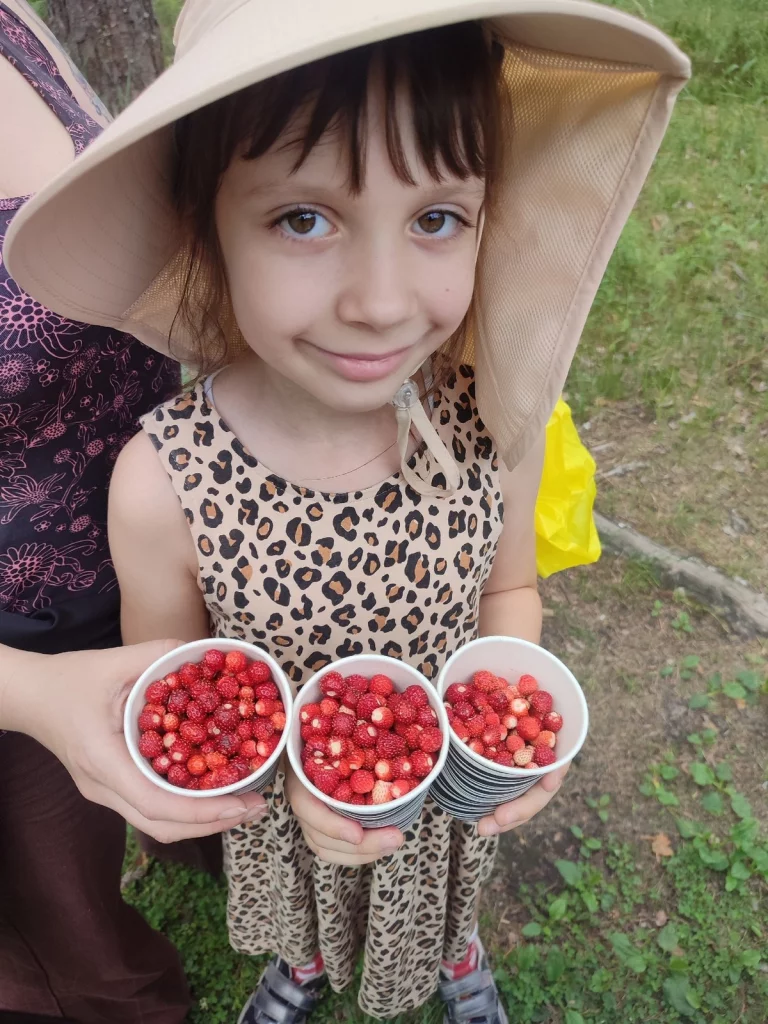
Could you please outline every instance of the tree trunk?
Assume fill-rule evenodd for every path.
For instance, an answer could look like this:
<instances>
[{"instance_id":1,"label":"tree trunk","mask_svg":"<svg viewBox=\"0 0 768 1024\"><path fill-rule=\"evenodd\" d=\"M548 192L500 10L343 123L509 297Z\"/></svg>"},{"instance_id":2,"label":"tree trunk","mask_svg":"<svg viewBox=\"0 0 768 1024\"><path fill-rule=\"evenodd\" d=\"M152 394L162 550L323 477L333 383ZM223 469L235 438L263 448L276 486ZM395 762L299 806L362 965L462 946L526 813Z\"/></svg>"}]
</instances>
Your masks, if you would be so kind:
<instances>
[{"instance_id":1,"label":"tree trunk","mask_svg":"<svg viewBox=\"0 0 768 1024\"><path fill-rule=\"evenodd\" d=\"M114 115L156 78L163 68L163 58L160 31L153 11L152 0L48 0L48 20L50 27L105 105Z\"/></svg>"}]
</instances>

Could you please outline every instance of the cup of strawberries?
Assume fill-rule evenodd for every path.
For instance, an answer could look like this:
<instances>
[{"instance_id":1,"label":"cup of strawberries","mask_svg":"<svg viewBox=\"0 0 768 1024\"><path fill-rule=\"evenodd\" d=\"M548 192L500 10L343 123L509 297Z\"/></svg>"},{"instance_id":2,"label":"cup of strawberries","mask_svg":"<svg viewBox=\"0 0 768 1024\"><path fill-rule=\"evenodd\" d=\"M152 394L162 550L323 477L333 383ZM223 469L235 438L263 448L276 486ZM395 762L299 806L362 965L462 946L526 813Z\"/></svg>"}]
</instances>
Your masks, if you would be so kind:
<instances>
[{"instance_id":1,"label":"cup of strawberries","mask_svg":"<svg viewBox=\"0 0 768 1024\"><path fill-rule=\"evenodd\" d=\"M419 816L428 791L442 769L450 746L446 711L433 684L407 663L377 655L360 655L343 659L318 672L302 687L296 699L287 752L294 771L308 789L327 806L367 828L390 826L406 829Z\"/></svg>"},{"instance_id":2,"label":"cup of strawberries","mask_svg":"<svg viewBox=\"0 0 768 1024\"><path fill-rule=\"evenodd\" d=\"M236 639L217 638L195 641L178 647L151 665L135 683L124 709L124 733L131 758L147 779L166 791L197 798L264 789L273 782L291 727L293 710L291 686L276 661L258 647Z\"/></svg>"},{"instance_id":3,"label":"cup of strawberries","mask_svg":"<svg viewBox=\"0 0 768 1024\"><path fill-rule=\"evenodd\" d=\"M518 639L507 637L484 637L464 645L446 663L437 681L450 727L450 748L443 771L432 787L431 796L444 810L463 821L472 822L492 813L498 806L520 797L543 776L567 764L581 749L588 731L588 708L581 687L567 667L543 647Z\"/></svg>"}]
</instances>

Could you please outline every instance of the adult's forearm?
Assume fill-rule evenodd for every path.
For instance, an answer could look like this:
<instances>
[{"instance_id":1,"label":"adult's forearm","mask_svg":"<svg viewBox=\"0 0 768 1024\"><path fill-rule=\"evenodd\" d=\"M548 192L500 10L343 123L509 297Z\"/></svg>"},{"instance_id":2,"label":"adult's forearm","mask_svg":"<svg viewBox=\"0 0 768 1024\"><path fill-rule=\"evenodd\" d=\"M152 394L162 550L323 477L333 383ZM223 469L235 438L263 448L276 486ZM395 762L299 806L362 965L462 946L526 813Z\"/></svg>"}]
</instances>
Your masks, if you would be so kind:
<instances>
[{"instance_id":1,"label":"adult's forearm","mask_svg":"<svg viewBox=\"0 0 768 1024\"><path fill-rule=\"evenodd\" d=\"M4 730L25 732L28 721L29 709L33 704L40 677L45 671L49 660L48 656L29 653L0 644L0 729Z\"/></svg>"},{"instance_id":2,"label":"adult's forearm","mask_svg":"<svg viewBox=\"0 0 768 1024\"><path fill-rule=\"evenodd\" d=\"M538 643L541 635L542 617L542 608L540 596L534 587L522 587L517 589L484 595L480 602L480 614L479 631L481 636L510 636Z\"/></svg>"}]
</instances>

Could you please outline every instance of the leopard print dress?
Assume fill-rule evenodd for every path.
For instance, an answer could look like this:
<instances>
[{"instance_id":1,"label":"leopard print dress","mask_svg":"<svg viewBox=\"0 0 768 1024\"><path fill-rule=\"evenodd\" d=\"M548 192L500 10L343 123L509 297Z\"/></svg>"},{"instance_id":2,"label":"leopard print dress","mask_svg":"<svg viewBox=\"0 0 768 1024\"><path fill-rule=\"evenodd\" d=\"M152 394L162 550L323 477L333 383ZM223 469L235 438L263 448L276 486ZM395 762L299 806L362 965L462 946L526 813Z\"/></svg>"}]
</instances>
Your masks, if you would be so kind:
<instances>
[{"instance_id":1,"label":"leopard print dress","mask_svg":"<svg viewBox=\"0 0 768 1024\"><path fill-rule=\"evenodd\" d=\"M238 637L259 645L277 659L295 686L336 658L371 651L406 660L433 680L450 653L477 634L479 599L490 572L502 526L503 511L495 446L476 413L473 370L464 366L434 398L433 422L461 469L461 486L451 498L425 498L404 484L398 474L380 484L352 493L322 493L288 483L263 467L221 420L203 387L159 406L143 423L180 498L199 556L199 580L216 637ZM428 800L399 851L363 868L322 863L309 850L284 794L284 777L279 775L267 797L272 813L259 823L232 830L224 836L230 939L235 949L248 954L277 952L294 965L307 964L320 948L332 987L339 991L351 983L361 946L365 952L359 998L362 1010L384 1019L420 1006L436 991L440 959L463 959L480 889L492 866L497 840L479 837L475 826L456 822ZM444 484L424 451L412 457L422 476Z\"/></svg>"}]
</instances>

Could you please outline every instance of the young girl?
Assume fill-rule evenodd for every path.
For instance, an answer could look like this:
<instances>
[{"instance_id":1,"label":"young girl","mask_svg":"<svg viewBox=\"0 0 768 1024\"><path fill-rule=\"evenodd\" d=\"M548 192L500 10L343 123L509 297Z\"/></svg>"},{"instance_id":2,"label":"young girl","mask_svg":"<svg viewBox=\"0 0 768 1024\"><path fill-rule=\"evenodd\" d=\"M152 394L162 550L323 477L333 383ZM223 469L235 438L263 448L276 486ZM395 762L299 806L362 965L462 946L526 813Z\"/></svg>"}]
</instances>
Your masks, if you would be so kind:
<instances>
[{"instance_id":1,"label":"young girl","mask_svg":"<svg viewBox=\"0 0 768 1024\"><path fill-rule=\"evenodd\" d=\"M660 33L610 9L582 3L506 0L472 5L453 0L367 0L366 4L273 0L189 0L178 23L176 64L128 110L77 165L32 203L8 250L16 275L51 306L124 327L195 368L195 383L182 396L158 407L118 460L110 494L110 540L122 590L124 638L239 636L270 650L296 685L335 658L370 650L405 659L433 680L449 654L480 632L538 639L542 612L536 590L533 516L543 453L543 432L605 264L656 150L688 62ZM367 832L314 801L287 768L275 783L265 820L234 829L225 837L231 940L242 952L277 954L240 1018L248 1024L304 1021L327 979L337 991L351 983L360 947L365 951L359 1005L375 1017L389 1017L421 1005L440 986L449 1021L506 1021L476 931L478 893L493 864L497 833L522 823L544 806L561 780L553 778L474 827L457 822L430 803L405 835L392 828ZM103 259L105 238L122 239L121 258ZM86 233L76 210L87 211L94 228Z\"/></svg>"}]
</instances>

